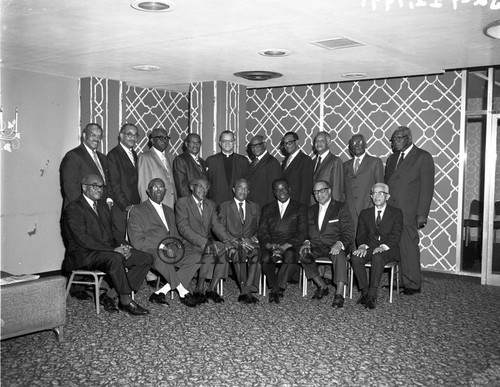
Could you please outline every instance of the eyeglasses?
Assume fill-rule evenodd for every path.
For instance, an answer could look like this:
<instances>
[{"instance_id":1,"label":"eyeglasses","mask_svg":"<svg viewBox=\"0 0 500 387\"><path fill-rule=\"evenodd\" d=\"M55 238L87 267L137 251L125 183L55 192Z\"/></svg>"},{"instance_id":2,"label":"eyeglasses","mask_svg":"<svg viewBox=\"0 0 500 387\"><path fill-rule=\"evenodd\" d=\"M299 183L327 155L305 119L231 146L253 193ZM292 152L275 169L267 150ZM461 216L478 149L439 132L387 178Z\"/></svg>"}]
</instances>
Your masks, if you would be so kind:
<instances>
[{"instance_id":1,"label":"eyeglasses","mask_svg":"<svg viewBox=\"0 0 500 387\"><path fill-rule=\"evenodd\" d=\"M403 135L405 136L394 136L389 140L392 142L402 141L404 139L408 137L408 135Z\"/></svg>"},{"instance_id":2,"label":"eyeglasses","mask_svg":"<svg viewBox=\"0 0 500 387\"><path fill-rule=\"evenodd\" d=\"M190 140L191 141L186 141L194 144L201 144L201 142L200 141L196 141Z\"/></svg>"},{"instance_id":3,"label":"eyeglasses","mask_svg":"<svg viewBox=\"0 0 500 387\"><path fill-rule=\"evenodd\" d=\"M381 196L389 193L383 191L379 191L377 192L371 192L371 196Z\"/></svg>"},{"instance_id":4,"label":"eyeglasses","mask_svg":"<svg viewBox=\"0 0 500 387\"><path fill-rule=\"evenodd\" d=\"M161 192L166 190L166 187L160 186L153 186L152 189L154 191L159 191Z\"/></svg>"},{"instance_id":5,"label":"eyeglasses","mask_svg":"<svg viewBox=\"0 0 500 387\"><path fill-rule=\"evenodd\" d=\"M235 141L233 140L221 140L221 142L225 144L232 143Z\"/></svg>"},{"instance_id":6,"label":"eyeglasses","mask_svg":"<svg viewBox=\"0 0 500 387\"><path fill-rule=\"evenodd\" d=\"M313 190L313 194L316 195L323 194L330 188L324 187L326 188L322 188L318 190Z\"/></svg>"},{"instance_id":7,"label":"eyeglasses","mask_svg":"<svg viewBox=\"0 0 500 387\"><path fill-rule=\"evenodd\" d=\"M128 138L135 138L139 137L139 134L130 132L126 133L121 133L123 134Z\"/></svg>"},{"instance_id":8,"label":"eyeglasses","mask_svg":"<svg viewBox=\"0 0 500 387\"><path fill-rule=\"evenodd\" d=\"M292 140L285 142L284 143L285 146L289 146L295 142L297 140L293 139L295 140Z\"/></svg>"},{"instance_id":9,"label":"eyeglasses","mask_svg":"<svg viewBox=\"0 0 500 387\"><path fill-rule=\"evenodd\" d=\"M209 187L203 184L194 184L193 187L197 188L195 187L201 188L207 190L209 189Z\"/></svg>"},{"instance_id":10,"label":"eyeglasses","mask_svg":"<svg viewBox=\"0 0 500 387\"><path fill-rule=\"evenodd\" d=\"M364 141L363 140L359 140L357 141L353 141L349 144L356 146L357 145L363 145L364 143Z\"/></svg>"},{"instance_id":11,"label":"eyeglasses","mask_svg":"<svg viewBox=\"0 0 500 387\"><path fill-rule=\"evenodd\" d=\"M171 138L167 136L154 136L156 137L152 137L152 139L158 139L162 141L167 141Z\"/></svg>"},{"instance_id":12,"label":"eyeglasses","mask_svg":"<svg viewBox=\"0 0 500 387\"><path fill-rule=\"evenodd\" d=\"M259 143L251 144L250 145L251 148L255 148L263 145L265 143L263 142Z\"/></svg>"},{"instance_id":13,"label":"eyeglasses","mask_svg":"<svg viewBox=\"0 0 500 387\"><path fill-rule=\"evenodd\" d=\"M92 187L94 190L103 189L105 188L105 185L92 184L84 183L84 185Z\"/></svg>"}]
</instances>

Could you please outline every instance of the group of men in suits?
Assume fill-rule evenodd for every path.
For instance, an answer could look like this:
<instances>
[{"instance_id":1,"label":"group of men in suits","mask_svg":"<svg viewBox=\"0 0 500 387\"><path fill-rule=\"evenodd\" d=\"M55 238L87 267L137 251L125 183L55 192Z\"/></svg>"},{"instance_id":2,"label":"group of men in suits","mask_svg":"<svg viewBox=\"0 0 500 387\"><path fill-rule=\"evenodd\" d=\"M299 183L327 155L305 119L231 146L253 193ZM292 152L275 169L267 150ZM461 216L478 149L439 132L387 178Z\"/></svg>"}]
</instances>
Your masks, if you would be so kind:
<instances>
[{"instance_id":1,"label":"group of men in suits","mask_svg":"<svg viewBox=\"0 0 500 387\"><path fill-rule=\"evenodd\" d=\"M133 246L152 255L151 265L167 280L167 284L151 295L150 301L166 305L167 292L176 288L186 306L196 306L209 300L223 302L215 287L218 281L228 275L228 260L233 260L241 292L239 301L253 303L261 263L270 287L270 302L280 302L291 274L302 264L308 277L319 286L313 297L319 300L328 294L327 282L315 263L315 258L329 256L334 262L332 279L337 288L332 307L343 307L342 289L346 281L343 268L350 252L362 294L360 303L370 308L374 308L376 296L371 276L369 287L360 273L360 265L381 255L397 260L401 251L401 269L404 294L420 293L421 286L418 229L426 225L434 186L434 166L431 155L413 145L410 128L398 127L391 139L394 153L388 158L385 175L381 159L366 154L366 141L362 134L355 134L348 143L353 159L344 163L329 151L331 139L327 132L319 132L312 141L316 155L313 159L300 150L296 132L287 132L282 139L285 158L281 165L267 150L265 138L259 134L252 138L249 145L253 161L234 152L235 138L233 132L223 131L218 139L221 152L204 160L200 157L201 137L191 132L185 139L185 151L174 159L167 150L170 137L163 128L154 129L149 135L151 148L138 157L134 149L139 135L136 125L126 123L121 127L118 145L105 156L98 152L102 137L102 127L93 123L83 128L81 145L67 153L61 164L61 185L65 209L71 201L85 197L86 185L82 185L83 178L93 175L103 179L98 202L110 211L110 228L115 241L123 241L129 212L128 234ZM402 209L404 226L398 246L382 243L381 251L368 253L373 232L365 223L359 223L364 209L383 206L382 214L393 214L392 207ZM169 267L159 258L152 240L168 235L182 238L186 246L186 255L192 258L179 266ZM195 292L188 291L189 281L200 270ZM63 221L63 236L66 242L73 233ZM112 294L102 302L107 308L114 304ZM147 235L143 228L160 230L158 235ZM396 239L395 232L391 227L380 227L391 230L391 243ZM360 237L360 226L369 236ZM69 271L76 265L66 265ZM276 262L280 265L276 275ZM387 186L379 186L384 180Z\"/></svg>"}]
</instances>

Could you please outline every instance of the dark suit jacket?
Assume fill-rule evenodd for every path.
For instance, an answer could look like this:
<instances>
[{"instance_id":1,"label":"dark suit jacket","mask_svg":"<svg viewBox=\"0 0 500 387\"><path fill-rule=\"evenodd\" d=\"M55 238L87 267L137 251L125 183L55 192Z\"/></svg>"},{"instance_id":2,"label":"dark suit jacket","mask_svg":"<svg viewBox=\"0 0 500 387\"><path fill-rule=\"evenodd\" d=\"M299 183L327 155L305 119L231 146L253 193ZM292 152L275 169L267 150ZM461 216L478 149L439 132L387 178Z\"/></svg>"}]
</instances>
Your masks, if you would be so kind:
<instances>
[{"instance_id":1,"label":"dark suit jacket","mask_svg":"<svg viewBox=\"0 0 500 387\"><path fill-rule=\"evenodd\" d=\"M250 191L247 199L256 203L262 207L266 204L271 202L275 199L272 188L272 182L277 179L282 177L282 173L280 164L277 159L267 152L257 164L254 169L249 167L247 179L249 180L249 189Z\"/></svg>"},{"instance_id":2,"label":"dark suit jacket","mask_svg":"<svg viewBox=\"0 0 500 387\"><path fill-rule=\"evenodd\" d=\"M363 210L359 217L356 241L358 246L364 244L368 245L370 253L375 248L383 244L387 245L393 252L399 256L399 246L403 225L403 215L400 209L387 205L382 219L377 229L375 221L376 217L376 208L368 208Z\"/></svg>"},{"instance_id":3,"label":"dark suit jacket","mask_svg":"<svg viewBox=\"0 0 500 387\"><path fill-rule=\"evenodd\" d=\"M302 244L306 238L307 234L307 207L300 202L290 199L289 203L282 219L280 217L279 208L277 200L265 205L262 210L258 233L258 239L261 245L268 243L275 243L279 244L288 243L298 249Z\"/></svg>"},{"instance_id":4,"label":"dark suit jacket","mask_svg":"<svg viewBox=\"0 0 500 387\"><path fill-rule=\"evenodd\" d=\"M207 196L210 200L214 201L217 206L223 202L230 200L233 196L232 188L234 181L247 176L249 163L247 158L239 154L233 153L232 158L232 173L231 180L228 182L226 178L223 157L226 157L221 153L207 157L206 163L210 185L210 189Z\"/></svg>"},{"instance_id":5,"label":"dark suit jacket","mask_svg":"<svg viewBox=\"0 0 500 387\"><path fill-rule=\"evenodd\" d=\"M173 165L173 174L178 197L185 197L190 195L191 193L189 189L189 181L195 178L203 177L208 179L206 163L200 156L199 160L202 168L198 166L191 155L187 151L174 158Z\"/></svg>"},{"instance_id":6,"label":"dark suit jacket","mask_svg":"<svg viewBox=\"0 0 500 387\"><path fill-rule=\"evenodd\" d=\"M175 213L177 228L180 234L186 241L186 249L194 249L201 252L211 235L212 230L219 240L224 241L230 239L227 231L224 226L220 223L216 212L216 208L214 203L208 199L204 199L203 212L203 219L201 216L197 205L192 195L191 196L179 198L175 205Z\"/></svg>"},{"instance_id":7,"label":"dark suit jacket","mask_svg":"<svg viewBox=\"0 0 500 387\"><path fill-rule=\"evenodd\" d=\"M376 183L380 183L384 182L384 172L382 160L379 158L371 156L365 153L363 160L360 165L356 174L354 174L354 159L350 159L343 164L345 191L345 201L349 209L354 225L357 226L357 220L361 211L366 208L374 206L370 196L372 186Z\"/></svg>"},{"instance_id":8,"label":"dark suit jacket","mask_svg":"<svg viewBox=\"0 0 500 387\"><path fill-rule=\"evenodd\" d=\"M89 174L93 174L101 176L99 170L94 161L83 144L80 144L79 146L67 152L62 161L60 167L60 185L64 203L62 208L66 208L69 203L79 197L82 193L81 182L84 177ZM106 156L99 152L97 152L98 157L105 174L107 178L107 175L108 166ZM104 204L109 195L105 188L101 200Z\"/></svg>"},{"instance_id":9,"label":"dark suit jacket","mask_svg":"<svg viewBox=\"0 0 500 387\"><path fill-rule=\"evenodd\" d=\"M107 154L108 168L108 177L107 188L114 203L113 206L118 206L121 211L125 211L126 207L132 204L140 204L140 199L137 186L138 182L137 161L138 160L136 152L132 150L135 162L135 167L132 163L122 146L119 144Z\"/></svg>"},{"instance_id":10,"label":"dark suit jacket","mask_svg":"<svg viewBox=\"0 0 500 387\"><path fill-rule=\"evenodd\" d=\"M138 188L141 201L145 201L149 199L146 191L149 183L154 178L160 178L164 181L166 189L166 193L162 202L173 209L177 194L173 174L173 156L167 151L164 152L170 171L167 171L161 160L152 148L142 153L139 157L138 170Z\"/></svg>"},{"instance_id":11,"label":"dark suit jacket","mask_svg":"<svg viewBox=\"0 0 500 387\"><path fill-rule=\"evenodd\" d=\"M219 218L223 226L227 229L229 234L235 239L242 238L251 238L252 236L256 236L260 219L260 206L254 202L246 201L246 210L244 223L241 222L239 213L239 209L234 199L232 199L223 203L219 206L218 213Z\"/></svg>"},{"instance_id":12,"label":"dark suit jacket","mask_svg":"<svg viewBox=\"0 0 500 387\"><path fill-rule=\"evenodd\" d=\"M428 217L434 191L434 179L435 175L434 162L431 155L426 151L419 148L414 145L410 153L406 155L397 170L395 169L397 161L399 157L399 152L395 152L388 158L385 173L385 183L389 186L390 192L389 205L402 209L404 225L409 225L416 226L416 219L417 215Z\"/></svg>"},{"instance_id":13,"label":"dark suit jacket","mask_svg":"<svg viewBox=\"0 0 500 387\"><path fill-rule=\"evenodd\" d=\"M169 229L167 229L150 200L149 199L136 206L131 209L128 224L128 233L131 244L134 248L147 252L157 257L157 250L159 242L167 236L180 237L176 227L174 210L162 203L163 210Z\"/></svg>"},{"instance_id":14,"label":"dark suit jacket","mask_svg":"<svg viewBox=\"0 0 500 387\"><path fill-rule=\"evenodd\" d=\"M283 176L288 181L290 189L290 197L294 200L298 201L306 206L310 204L310 199L312 194L314 166L311 158L299 150L297 154L289 166L285 168L288 157L282 163Z\"/></svg>"},{"instance_id":15,"label":"dark suit jacket","mask_svg":"<svg viewBox=\"0 0 500 387\"><path fill-rule=\"evenodd\" d=\"M317 203L309 207L308 212L308 234L311 244L312 251L320 254L327 253L338 240L343 243L346 254L349 253L354 241L354 233L351 218L348 210L344 203L339 202L332 199L328 207L321 226L318 225L319 204Z\"/></svg>"},{"instance_id":16,"label":"dark suit jacket","mask_svg":"<svg viewBox=\"0 0 500 387\"><path fill-rule=\"evenodd\" d=\"M343 195L344 187L344 180L343 167L341 159L330 152L327 155L324 160L323 160L314 174L313 181L322 180L329 182L332 188L332 198L337 201L344 201ZM311 204L316 204L314 197L312 196ZM313 171L316 160L314 157L313 162ZM311 188L311 196L312 194L312 186Z\"/></svg>"},{"instance_id":17,"label":"dark suit jacket","mask_svg":"<svg viewBox=\"0 0 500 387\"><path fill-rule=\"evenodd\" d=\"M110 219L110 211L106 204L98 203L97 209L99 217L93 210L82 194L65 208L63 217L64 233L66 240L66 250L64 268L68 271L74 270L88 265L93 254L103 251L112 251L121 244L127 244L126 240L115 240Z\"/></svg>"}]
</instances>

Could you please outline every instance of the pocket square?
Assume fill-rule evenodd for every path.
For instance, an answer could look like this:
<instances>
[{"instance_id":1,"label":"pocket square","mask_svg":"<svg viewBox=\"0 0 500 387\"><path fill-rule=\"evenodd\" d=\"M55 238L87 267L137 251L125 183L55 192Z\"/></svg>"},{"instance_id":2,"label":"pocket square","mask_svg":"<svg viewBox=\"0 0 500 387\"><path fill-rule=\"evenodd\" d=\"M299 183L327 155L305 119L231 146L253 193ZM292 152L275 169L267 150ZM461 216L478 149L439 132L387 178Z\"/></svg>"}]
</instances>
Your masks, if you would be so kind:
<instances>
[{"instance_id":1,"label":"pocket square","mask_svg":"<svg viewBox=\"0 0 500 387\"><path fill-rule=\"evenodd\" d=\"M339 221L339 219L332 219L334 220L329 220L328 223L334 223Z\"/></svg>"}]
</instances>

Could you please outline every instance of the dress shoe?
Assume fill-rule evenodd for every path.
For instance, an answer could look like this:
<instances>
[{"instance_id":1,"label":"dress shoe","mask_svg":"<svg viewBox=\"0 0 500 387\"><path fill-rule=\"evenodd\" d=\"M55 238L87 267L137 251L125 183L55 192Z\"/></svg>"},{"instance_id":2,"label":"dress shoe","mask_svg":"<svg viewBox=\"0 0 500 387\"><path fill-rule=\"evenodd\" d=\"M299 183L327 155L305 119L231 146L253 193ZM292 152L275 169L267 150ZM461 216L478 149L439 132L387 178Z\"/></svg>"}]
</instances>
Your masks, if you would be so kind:
<instances>
[{"instance_id":1,"label":"dress shoe","mask_svg":"<svg viewBox=\"0 0 500 387\"><path fill-rule=\"evenodd\" d=\"M240 294L238 297L238 302L245 303L243 304L248 304L252 303L249 295L247 294Z\"/></svg>"},{"instance_id":2,"label":"dress shoe","mask_svg":"<svg viewBox=\"0 0 500 387\"><path fill-rule=\"evenodd\" d=\"M278 292L270 292L269 295L269 303L273 303L273 302L278 304L279 302L280 304L280 298Z\"/></svg>"},{"instance_id":3,"label":"dress shoe","mask_svg":"<svg viewBox=\"0 0 500 387\"><path fill-rule=\"evenodd\" d=\"M72 297L81 300L92 300L93 298L90 294L83 290L75 290L75 291L70 293Z\"/></svg>"},{"instance_id":4,"label":"dress shoe","mask_svg":"<svg viewBox=\"0 0 500 387\"><path fill-rule=\"evenodd\" d=\"M144 315L149 314L149 310L146 309L141 306L134 301L131 301L129 304L125 305L121 304L120 307L131 315L137 316L140 315Z\"/></svg>"},{"instance_id":5,"label":"dress shoe","mask_svg":"<svg viewBox=\"0 0 500 387\"><path fill-rule=\"evenodd\" d=\"M254 296L251 293L249 296L250 303L255 304L259 303L259 299Z\"/></svg>"},{"instance_id":6,"label":"dress shoe","mask_svg":"<svg viewBox=\"0 0 500 387\"><path fill-rule=\"evenodd\" d=\"M184 296L186 297L180 297L180 302L186 306L191 307L195 307L199 304L198 303L196 299L191 293L188 293Z\"/></svg>"},{"instance_id":7,"label":"dress shoe","mask_svg":"<svg viewBox=\"0 0 500 387\"><path fill-rule=\"evenodd\" d=\"M326 285L328 286L333 284L332 279L323 277L323 280L325 284Z\"/></svg>"},{"instance_id":8,"label":"dress shoe","mask_svg":"<svg viewBox=\"0 0 500 387\"><path fill-rule=\"evenodd\" d=\"M367 301L368 298L366 293L365 293L361 295L357 301L357 304L366 305Z\"/></svg>"},{"instance_id":9,"label":"dress shoe","mask_svg":"<svg viewBox=\"0 0 500 387\"><path fill-rule=\"evenodd\" d=\"M375 309L376 305L376 299L374 298L367 298L366 302L365 307L369 309Z\"/></svg>"},{"instance_id":10,"label":"dress shoe","mask_svg":"<svg viewBox=\"0 0 500 387\"><path fill-rule=\"evenodd\" d=\"M321 299L329 294L329 290L327 287L325 288L318 287L317 289L312 297L312 299L316 299L320 300Z\"/></svg>"},{"instance_id":11,"label":"dress shoe","mask_svg":"<svg viewBox=\"0 0 500 387\"><path fill-rule=\"evenodd\" d=\"M105 293L103 293L100 297L100 303L108 313L119 313L119 310L114 299L110 297Z\"/></svg>"},{"instance_id":12,"label":"dress shoe","mask_svg":"<svg viewBox=\"0 0 500 387\"><path fill-rule=\"evenodd\" d=\"M165 305L169 305L166 294L160 293L152 293L149 299L150 302L153 303Z\"/></svg>"},{"instance_id":13,"label":"dress shoe","mask_svg":"<svg viewBox=\"0 0 500 387\"><path fill-rule=\"evenodd\" d=\"M281 298L285 297L284 296L284 291L282 290L280 290L276 293L278 293L278 297Z\"/></svg>"},{"instance_id":14,"label":"dress shoe","mask_svg":"<svg viewBox=\"0 0 500 387\"><path fill-rule=\"evenodd\" d=\"M338 294L336 294L333 301L332 306L332 307L336 309L341 308L343 307L344 303L344 298L342 295Z\"/></svg>"},{"instance_id":15,"label":"dress shoe","mask_svg":"<svg viewBox=\"0 0 500 387\"><path fill-rule=\"evenodd\" d=\"M194 292L193 296L196 300L197 304L199 304L208 303L208 299L206 297L204 293L200 292Z\"/></svg>"},{"instance_id":16,"label":"dress shoe","mask_svg":"<svg viewBox=\"0 0 500 387\"><path fill-rule=\"evenodd\" d=\"M216 303L220 303L224 302L224 299L215 291L206 291L205 294L206 298L211 300Z\"/></svg>"},{"instance_id":17,"label":"dress shoe","mask_svg":"<svg viewBox=\"0 0 500 387\"><path fill-rule=\"evenodd\" d=\"M405 295L412 295L421 293L421 289L419 289L405 288L401 293Z\"/></svg>"}]
</instances>

